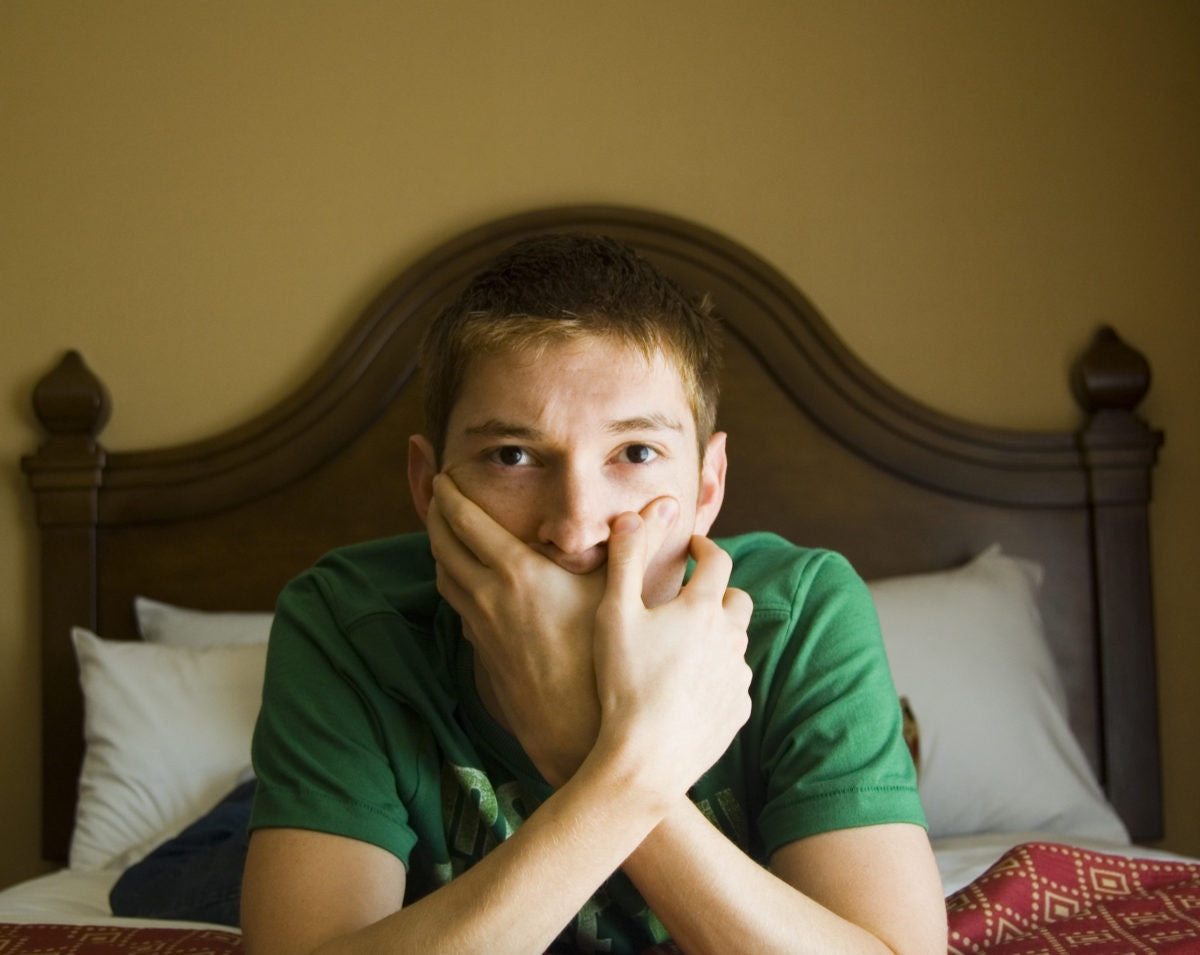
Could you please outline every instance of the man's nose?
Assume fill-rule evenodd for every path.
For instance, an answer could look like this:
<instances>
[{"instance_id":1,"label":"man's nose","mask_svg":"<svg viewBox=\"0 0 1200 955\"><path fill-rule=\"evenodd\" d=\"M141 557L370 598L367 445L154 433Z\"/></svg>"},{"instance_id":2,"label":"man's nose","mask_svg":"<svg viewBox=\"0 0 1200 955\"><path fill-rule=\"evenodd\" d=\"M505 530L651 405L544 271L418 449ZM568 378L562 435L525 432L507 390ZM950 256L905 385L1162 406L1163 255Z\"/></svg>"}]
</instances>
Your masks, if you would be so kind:
<instances>
[{"instance_id":1,"label":"man's nose","mask_svg":"<svg viewBox=\"0 0 1200 955\"><path fill-rule=\"evenodd\" d=\"M539 541L551 545L567 556L585 556L608 540L611 520L615 517L606 487L593 478L565 469L544 504L543 518L539 530Z\"/></svg>"}]
</instances>

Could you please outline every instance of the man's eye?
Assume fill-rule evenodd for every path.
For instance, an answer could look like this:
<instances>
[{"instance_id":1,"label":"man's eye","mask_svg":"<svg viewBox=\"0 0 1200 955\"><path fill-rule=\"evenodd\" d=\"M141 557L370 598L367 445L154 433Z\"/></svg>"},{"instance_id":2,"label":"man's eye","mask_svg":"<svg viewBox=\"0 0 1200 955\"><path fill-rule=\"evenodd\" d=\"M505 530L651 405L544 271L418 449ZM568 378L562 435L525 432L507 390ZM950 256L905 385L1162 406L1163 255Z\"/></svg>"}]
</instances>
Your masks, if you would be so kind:
<instances>
[{"instance_id":1,"label":"man's eye","mask_svg":"<svg viewBox=\"0 0 1200 955\"><path fill-rule=\"evenodd\" d=\"M647 463L658 456L658 452L646 445L638 444L626 446L623 452L625 458L629 463L638 464L642 464Z\"/></svg>"},{"instance_id":2,"label":"man's eye","mask_svg":"<svg viewBox=\"0 0 1200 955\"><path fill-rule=\"evenodd\" d=\"M529 463L529 456L525 450L518 446L505 446L498 449L493 452L493 457L496 462L507 467L517 467Z\"/></svg>"}]
</instances>

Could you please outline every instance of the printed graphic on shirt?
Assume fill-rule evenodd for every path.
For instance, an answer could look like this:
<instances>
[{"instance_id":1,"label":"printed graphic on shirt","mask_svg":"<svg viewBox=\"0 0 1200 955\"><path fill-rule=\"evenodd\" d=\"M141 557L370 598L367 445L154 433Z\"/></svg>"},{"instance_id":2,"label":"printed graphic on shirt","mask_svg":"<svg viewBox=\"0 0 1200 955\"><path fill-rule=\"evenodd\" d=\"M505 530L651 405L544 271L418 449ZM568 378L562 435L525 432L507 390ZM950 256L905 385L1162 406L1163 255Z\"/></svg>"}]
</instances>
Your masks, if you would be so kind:
<instances>
[{"instance_id":1,"label":"printed graphic on shirt","mask_svg":"<svg viewBox=\"0 0 1200 955\"><path fill-rule=\"evenodd\" d=\"M589 899L574 920L575 943L580 952L591 953L612 951L612 940L599 938L600 914L609 904L607 893L602 886L601 889Z\"/></svg>"},{"instance_id":2,"label":"printed graphic on shirt","mask_svg":"<svg viewBox=\"0 0 1200 955\"><path fill-rule=\"evenodd\" d=\"M443 820L450 860L436 865L435 879L443 885L462 873L517 830L529 813L520 784L513 780L494 786L482 770L445 763L442 768L441 785ZM563 936L573 936L570 943L581 952L602 953L614 951L614 930L618 938L630 932L655 944L668 940L668 932L624 877L619 875L598 889L576 916ZM747 832L745 813L730 789L723 789L696 803L709 820L742 846ZM622 899L623 905L614 900L613 891ZM623 886L617 886L614 880L622 880Z\"/></svg>"},{"instance_id":3,"label":"printed graphic on shirt","mask_svg":"<svg viewBox=\"0 0 1200 955\"><path fill-rule=\"evenodd\" d=\"M749 828L744 810L731 789L725 788L714 793L710 796L697 801L696 805L711 822L746 852L749 845Z\"/></svg>"},{"instance_id":4,"label":"printed graphic on shirt","mask_svg":"<svg viewBox=\"0 0 1200 955\"><path fill-rule=\"evenodd\" d=\"M521 788L516 781L505 782L494 788L486 775L478 768L458 766L445 761L442 768L442 815L450 861L437 866L436 878L440 885L459 875L519 828L527 814Z\"/></svg>"}]
</instances>

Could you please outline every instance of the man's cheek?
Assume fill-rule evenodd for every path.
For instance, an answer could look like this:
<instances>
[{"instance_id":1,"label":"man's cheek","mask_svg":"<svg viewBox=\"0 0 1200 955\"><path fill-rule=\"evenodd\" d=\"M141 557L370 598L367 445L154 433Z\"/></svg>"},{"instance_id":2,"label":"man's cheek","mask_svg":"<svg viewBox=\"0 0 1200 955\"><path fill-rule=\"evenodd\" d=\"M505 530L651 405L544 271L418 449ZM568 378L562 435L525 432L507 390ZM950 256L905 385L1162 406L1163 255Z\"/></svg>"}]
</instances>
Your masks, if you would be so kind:
<instances>
[{"instance_id":1,"label":"man's cheek","mask_svg":"<svg viewBox=\"0 0 1200 955\"><path fill-rule=\"evenodd\" d=\"M531 540L528 527L528 521L523 519L520 508L513 506L520 502L522 496L511 490L507 491L495 487L495 483L476 480L468 468L446 470L455 481L461 493L510 534L519 539L527 542Z\"/></svg>"}]
</instances>

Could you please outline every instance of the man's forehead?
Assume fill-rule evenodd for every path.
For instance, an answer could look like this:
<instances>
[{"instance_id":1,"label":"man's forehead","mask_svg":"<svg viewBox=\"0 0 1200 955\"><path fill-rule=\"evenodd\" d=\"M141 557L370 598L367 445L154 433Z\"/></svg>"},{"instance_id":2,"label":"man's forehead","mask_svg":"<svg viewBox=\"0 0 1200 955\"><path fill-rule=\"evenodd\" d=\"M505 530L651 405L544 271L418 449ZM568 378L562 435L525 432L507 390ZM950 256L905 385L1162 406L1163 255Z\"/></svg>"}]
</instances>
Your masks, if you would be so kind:
<instances>
[{"instance_id":1,"label":"man's forehead","mask_svg":"<svg viewBox=\"0 0 1200 955\"><path fill-rule=\"evenodd\" d=\"M684 376L677 362L658 347L648 352L629 342L589 336L556 342L481 352L469 359L463 369L461 393L473 388L478 389L486 380L487 386L503 396L526 384L533 378L550 387L567 386L585 383L597 388L626 389L637 379L648 379L664 392L685 392Z\"/></svg>"},{"instance_id":2,"label":"man's forehead","mask_svg":"<svg viewBox=\"0 0 1200 955\"><path fill-rule=\"evenodd\" d=\"M636 431L659 431L690 435L695 426L681 374L673 361L658 351L649 356L635 346L618 342L588 340L563 342L546 349L494 352L478 355L469 363L451 417L451 430L467 436L503 436L536 438L543 425L569 414L578 416L577 424L619 435Z\"/></svg>"},{"instance_id":3,"label":"man's forehead","mask_svg":"<svg viewBox=\"0 0 1200 955\"><path fill-rule=\"evenodd\" d=\"M468 360L466 367L468 376L472 365L478 362L496 363L516 368L544 362L603 353L610 364L632 369L643 369L653 367L676 368L676 364L669 353L658 344L642 345L635 341L614 335L582 332L556 337L539 337L496 342L475 352Z\"/></svg>"}]
</instances>

